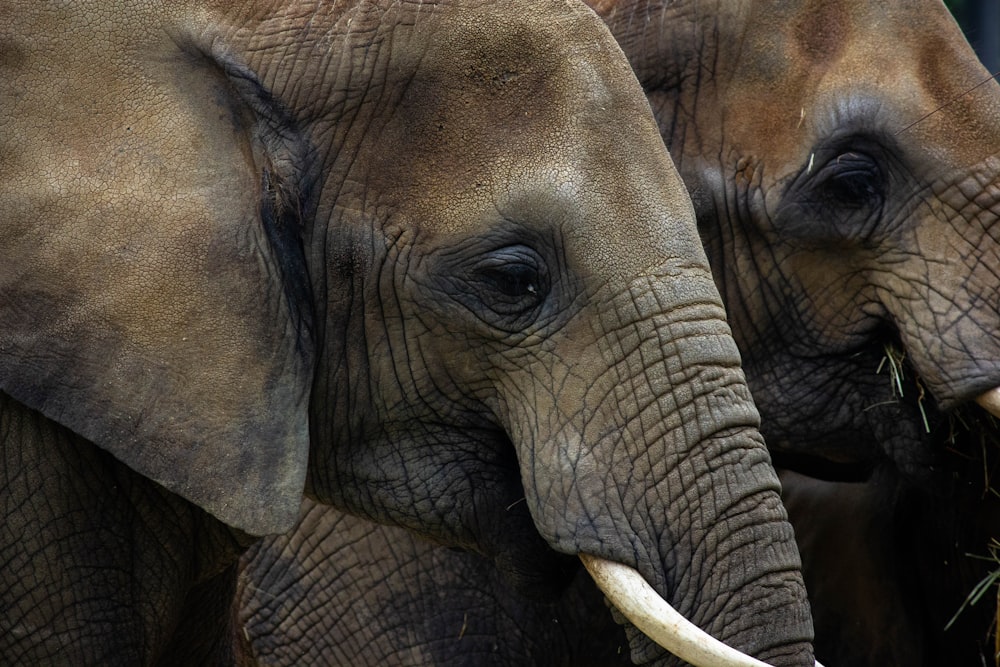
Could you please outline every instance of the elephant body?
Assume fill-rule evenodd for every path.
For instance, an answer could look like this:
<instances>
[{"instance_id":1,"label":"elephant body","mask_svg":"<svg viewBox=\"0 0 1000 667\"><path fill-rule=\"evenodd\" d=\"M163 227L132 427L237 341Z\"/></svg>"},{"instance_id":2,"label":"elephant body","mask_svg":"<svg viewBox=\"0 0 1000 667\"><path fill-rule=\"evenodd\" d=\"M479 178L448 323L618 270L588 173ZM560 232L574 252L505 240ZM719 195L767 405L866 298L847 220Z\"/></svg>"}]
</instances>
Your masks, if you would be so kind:
<instances>
[{"instance_id":1,"label":"elephant body","mask_svg":"<svg viewBox=\"0 0 1000 667\"><path fill-rule=\"evenodd\" d=\"M998 566L985 556L1000 531L994 476L998 457L996 424L973 400L990 406L989 391L1000 383L1000 303L997 298L1000 126L1000 90L978 61L942 4L936 1L842 2L781 1L708 3L592 0L628 57L651 103L661 134L694 201L698 224L762 418L762 431L782 472L783 496L797 535L817 629L817 657L830 665L979 665L990 661L995 605L989 599L962 610L947 631L945 627L980 580ZM326 596L342 594L331 584Z\"/></svg>"},{"instance_id":2,"label":"elephant body","mask_svg":"<svg viewBox=\"0 0 1000 667\"><path fill-rule=\"evenodd\" d=\"M251 641L251 659L262 665L465 665L475 667L515 665L533 667L632 665L624 630L614 622L592 580L581 571L562 591L542 599L530 599L516 591L489 561L472 552L449 549L421 539L404 529L379 525L306 500L296 529L254 545L243 558L247 566L239 579L239 622Z\"/></svg>"},{"instance_id":3,"label":"elephant body","mask_svg":"<svg viewBox=\"0 0 1000 667\"><path fill-rule=\"evenodd\" d=\"M238 554L258 537L292 527L304 492L319 502L482 555L515 590L538 596L556 594L578 575L579 560L625 566L700 627L733 646L779 665L812 665L811 624L793 535L691 208L638 82L605 25L576 0L417 2L386 0L149 3L6 2L0 7L0 321L0 505L5 517L0 533L0 664L223 664L247 657L228 636ZM626 623L632 659L658 666L678 661Z\"/></svg>"},{"instance_id":4,"label":"elephant body","mask_svg":"<svg viewBox=\"0 0 1000 667\"><path fill-rule=\"evenodd\" d=\"M155 654L163 664L229 664L234 658L236 630L230 610L236 583L235 562L249 542L247 537L136 472L74 433L0 393L3 484L0 505L5 520L0 528L0 548L5 566L2 590L3 614L0 618L0 656L7 665L105 664L144 664Z\"/></svg>"}]
</instances>

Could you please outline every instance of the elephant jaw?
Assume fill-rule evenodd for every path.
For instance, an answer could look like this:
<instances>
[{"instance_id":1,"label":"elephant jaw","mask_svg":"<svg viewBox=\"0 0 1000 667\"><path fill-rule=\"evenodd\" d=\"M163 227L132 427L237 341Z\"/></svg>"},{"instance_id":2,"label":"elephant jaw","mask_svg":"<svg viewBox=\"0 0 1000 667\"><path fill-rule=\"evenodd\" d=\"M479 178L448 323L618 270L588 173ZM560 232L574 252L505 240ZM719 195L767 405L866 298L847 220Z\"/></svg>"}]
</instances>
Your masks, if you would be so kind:
<instances>
[{"instance_id":1,"label":"elephant jaw","mask_svg":"<svg viewBox=\"0 0 1000 667\"><path fill-rule=\"evenodd\" d=\"M977 403L994 417L1000 418L1000 387L996 387L983 393L975 399Z\"/></svg>"},{"instance_id":2,"label":"elephant jaw","mask_svg":"<svg viewBox=\"0 0 1000 667\"><path fill-rule=\"evenodd\" d=\"M649 585L638 571L626 565L586 554L580 554L580 558L597 585L615 607L637 628L662 647L676 656L697 667L768 667L766 664L731 647L712 637L682 616ZM815 667L822 667L818 661Z\"/></svg>"}]
</instances>

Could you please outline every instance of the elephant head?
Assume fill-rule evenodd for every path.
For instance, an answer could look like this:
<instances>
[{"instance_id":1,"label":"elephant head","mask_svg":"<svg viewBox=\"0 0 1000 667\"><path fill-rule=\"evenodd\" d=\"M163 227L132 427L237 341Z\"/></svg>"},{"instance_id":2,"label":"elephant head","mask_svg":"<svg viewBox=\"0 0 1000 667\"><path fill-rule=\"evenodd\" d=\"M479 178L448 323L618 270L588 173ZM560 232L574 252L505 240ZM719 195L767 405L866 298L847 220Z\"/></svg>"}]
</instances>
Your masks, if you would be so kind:
<instances>
[{"instance_id":1,"label":"elephant head","mask_svg":"<svg viewBox=\"0 0 1000 667\"><path fill-rule=\"evenodd\" d=\"M830 491L824 498L857 497L837 510L817 499L794 525L813 536L827 528L826 547L845 541L842 529L860 511L881 513L871 524L893 528L879 533L893 559L925 561L909 602L886 614L887 624L914 623L909 646L931 643L976 581L968 579L928 605L929 591L940 588L944 560L953 574L965 551L983 553L995 529L972 528L973 516L998 513L983 476L997 456L995 427L975 401L997 416L996 388L1000 383L1000 305L997 294L1000 259L1000 87L982 67L944 6L938 1L857 2L853 1L651 2L595 0L591 3L607 21L643 84L677 168L692 195L699 226L762 419L762 429L777 464L837 483L864 481L876 488ZM854 655L847 641L829 634L820 657ZM958 651L975 650L971 641L944 648L928 664L954 663ZM824 629L852 627L859 615L817 623L817 646L824 643ZM829 616L825 599L811 597L817 618ZM817 589L825 585L836 576L828 570L816 574ZM845 533L861 540L868 529ZM817 562L835 560L817 552ZM808 576L811 555L803 553Z\"/></svg>"},{"instance_id":2,"label":"elephant head","mask_svg":"<svg viewBox=\"0 0 1000 667\"><path fill-rule=\"evenodd\" d=\"M539 592L566 570L565 553L630 567L700 627L745 651L779 665L811 665L811 625L791 531L727 324L686 196L628 63L596 15L575 2L411 3L388 1L126 4L111 15L86 5L25 3L4 7L8 25L0 35L0 165L0 387L20 408L37 412L231 527L256 535L285 530L293 522L303 490L325 503L487 555L524 590ZM633 657L663 665L673 660L634 633ZM7 453L24 443L6 437Z\"/></svg>"}]
</instances>

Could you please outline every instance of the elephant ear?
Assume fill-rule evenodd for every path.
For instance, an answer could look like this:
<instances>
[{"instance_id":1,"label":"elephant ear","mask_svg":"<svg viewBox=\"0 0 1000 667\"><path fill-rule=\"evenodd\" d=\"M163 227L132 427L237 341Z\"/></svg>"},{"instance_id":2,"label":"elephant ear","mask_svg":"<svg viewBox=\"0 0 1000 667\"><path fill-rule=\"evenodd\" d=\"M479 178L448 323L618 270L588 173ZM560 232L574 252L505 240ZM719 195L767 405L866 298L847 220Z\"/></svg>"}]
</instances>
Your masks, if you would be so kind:
<instances>
[{"instance_id":1,"label":"elephant ear","mask_svg":"<svg viewBox=\"0 0 1000 667\"><path fill-rule=\"evenodd\" d=\"M291 154L278 155L289 137L265 136L259 114L235 90L229 76L206 57L152 57L138 64L118 55L92 58L85 49L60 59L57 67L45 67L27 46L0 94L0 390L108 451L124 463L228 523L253 535L284 531L292 525L300 504L308 457L308 402L312 371L311 302L304 260Z\"/></svg>"}]
</instances>

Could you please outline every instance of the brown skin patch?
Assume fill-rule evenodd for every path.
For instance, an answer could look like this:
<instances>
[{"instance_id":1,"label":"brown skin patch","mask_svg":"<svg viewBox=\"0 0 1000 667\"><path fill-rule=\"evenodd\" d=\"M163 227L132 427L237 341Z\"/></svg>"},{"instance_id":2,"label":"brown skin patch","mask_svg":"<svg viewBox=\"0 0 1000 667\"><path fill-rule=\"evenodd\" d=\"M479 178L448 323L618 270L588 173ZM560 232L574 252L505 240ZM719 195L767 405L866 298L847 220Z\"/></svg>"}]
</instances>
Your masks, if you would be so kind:
<instances>
[{"instance_id":1,"label":"brown skin patch","mask_svg":"<svg viewBox=\"0 0 1000 667\"><path fill-rule=\"evenodd\" d=\"M793 23L793 30L800 52L811 61L817 64L832 63L849 43L852 21L844 15L851 9L843 3L836 0L818 0L810 3L799 12L799 18Z\"/></svg>"}]
</instances>

